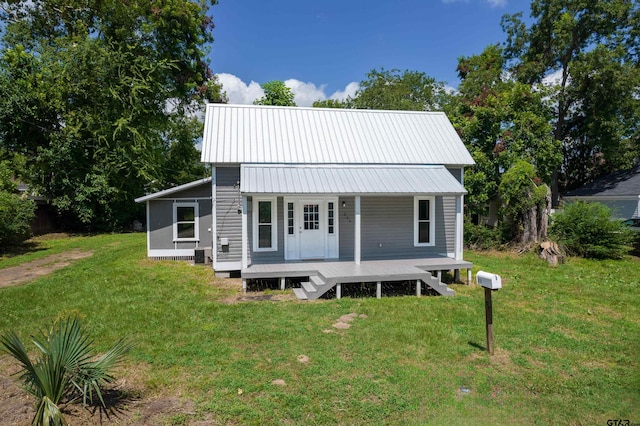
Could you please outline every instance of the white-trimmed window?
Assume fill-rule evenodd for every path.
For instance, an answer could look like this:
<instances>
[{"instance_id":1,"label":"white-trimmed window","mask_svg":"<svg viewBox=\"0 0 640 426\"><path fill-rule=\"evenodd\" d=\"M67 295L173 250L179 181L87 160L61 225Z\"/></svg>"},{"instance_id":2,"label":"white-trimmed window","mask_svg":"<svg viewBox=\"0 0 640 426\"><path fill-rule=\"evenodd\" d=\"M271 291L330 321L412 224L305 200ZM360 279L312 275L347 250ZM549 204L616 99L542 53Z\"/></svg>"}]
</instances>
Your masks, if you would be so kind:
<instances>
[{"instance_id":1,"label":"white-trimmed window","mask_svg":"<svg viewBox=\"0 0 640 426\"><path fill-rule=\"evenodd\" d=\"M277 251L277 201L275 197L268 198L260 197L253 197L253 251Z\"/></svg>"},{"instance_id":2,"label":"white-trimmed window","mask_svg":"<svg viewBox=\"0 0 640 426\"><path fill-rule=\"evenodd\" d=\"M199 215L197 202L174 202L173 207L173 241L199 241L198 222Z\"/></svg>"},{"instance_id":3,"label":"white-trimmed window","mask_svg":"<svg viewBox=\"0 0 640 426\"><path fill-rule=\"evenodd\" d=\"M431 246L435 245L435 197L414 197L414 246Z\"/></svg>"}]
</instances>

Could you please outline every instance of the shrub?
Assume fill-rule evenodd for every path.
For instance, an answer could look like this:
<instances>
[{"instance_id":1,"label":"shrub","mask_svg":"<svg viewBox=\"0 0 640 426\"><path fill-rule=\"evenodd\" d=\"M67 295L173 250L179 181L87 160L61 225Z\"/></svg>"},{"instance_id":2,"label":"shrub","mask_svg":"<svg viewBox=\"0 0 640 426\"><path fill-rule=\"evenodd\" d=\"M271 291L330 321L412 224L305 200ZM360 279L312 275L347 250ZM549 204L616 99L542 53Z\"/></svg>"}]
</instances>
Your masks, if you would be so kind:
<instances>
[{"instance_id":1,"label":"shrub","mask_svg":"<svg viewBox=\"0 0 640 426\"><path fill-rule=\"evenodd\" d=\"M464 231L464 241L466 246L472 249L486 250L489 249L496 249L501 247L503 242L503 230L498 227L491 227L481 224L475 225L469 220L465 218Z\"/></svg>"},{"instance_id":2,"label":"shrub","mask_svg":"<svg viewBox=\"0 0 640 426\"><path fill-rule=\"evenodd\" d=\"M96 396L105 407L101 391L103 385L112 381L111 371L114 367L131 348L130 344L121 339L109 350L98 358L92 348L92 342L81 327L77 319L69 318L57 323L39 338L33 338L33 342L40 351L40 355L35 361L31 361L26 348L14 331L0 337L0 350L8 353L21 363L20 378L28 392L37 398L37 409L32 425L54 425L67 424L58 406L63 402L69 402L81 397L84 405Z\"/></svg>"},{"instance_id":3,"label":"shrub","mask_svg":"<svg viewBox=\"0 0 640 426\"><path fill-rule=\"evenodd\" d=\"M35 205L33 201L12 193L0 190L0 251L4 248L22 242L29 238L31 234L30 223L34 217Z\"/></svg>"},{"instance_id":4,"label":"shrub","mask_svg":"<svg viewBox=\"0 0 640 426\"><path fill-rule=\"evenodd\" d=\"M561 211L552 216L552 224L550 230L552 237L564 246L569 254L592 258L621 258L628 250L628 244L632 242L633 232L620 221L612 220L612 212L608 207L600 203L587 203L579 201L579 202L569 204Z\"/></svg>"}]
</instances>

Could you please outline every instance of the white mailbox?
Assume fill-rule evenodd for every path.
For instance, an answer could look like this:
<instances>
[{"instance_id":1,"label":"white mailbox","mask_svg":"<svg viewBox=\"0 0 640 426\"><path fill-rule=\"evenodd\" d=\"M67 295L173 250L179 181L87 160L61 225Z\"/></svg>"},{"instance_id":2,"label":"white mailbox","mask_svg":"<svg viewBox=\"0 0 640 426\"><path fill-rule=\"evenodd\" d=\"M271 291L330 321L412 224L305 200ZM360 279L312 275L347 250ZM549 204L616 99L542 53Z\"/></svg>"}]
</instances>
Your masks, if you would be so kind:
<instances>
[{"instance_id":1,"label":"white mailbox","mask_svg":"<svg viewBox=\"0 0 640 426\"><path fill-rule=\"evenodd\" d=\"M483 271L479 271L476 276L476 280L479 285L486 288L493 290L497 290L502 288L501 279L500 275L490 273Z\"/></svg>"}]
</instances>

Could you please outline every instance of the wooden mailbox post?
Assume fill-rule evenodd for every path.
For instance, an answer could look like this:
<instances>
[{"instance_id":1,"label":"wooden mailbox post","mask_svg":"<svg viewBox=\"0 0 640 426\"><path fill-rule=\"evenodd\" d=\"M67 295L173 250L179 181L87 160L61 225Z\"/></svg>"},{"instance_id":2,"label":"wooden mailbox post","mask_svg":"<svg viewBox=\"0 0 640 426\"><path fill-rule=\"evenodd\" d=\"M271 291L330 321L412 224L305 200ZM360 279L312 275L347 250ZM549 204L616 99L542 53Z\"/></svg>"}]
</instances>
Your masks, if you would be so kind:
<instances>
[{"instance_id":1,"label":"wooden mailbox post","mask_svg":"<svg viewBox=\"0 0 640 426\"><path fill-rule=\"evenodd\" d=\"M484 288L485 298L485 312L486 324L487 346L488 351L492 356L494 353L493 323L492 306L492 292L502 288L501 282L501 278L499 275L493 274L483 271L479 271L476 276L477 283Z\"/></svg>"}]
</instances>

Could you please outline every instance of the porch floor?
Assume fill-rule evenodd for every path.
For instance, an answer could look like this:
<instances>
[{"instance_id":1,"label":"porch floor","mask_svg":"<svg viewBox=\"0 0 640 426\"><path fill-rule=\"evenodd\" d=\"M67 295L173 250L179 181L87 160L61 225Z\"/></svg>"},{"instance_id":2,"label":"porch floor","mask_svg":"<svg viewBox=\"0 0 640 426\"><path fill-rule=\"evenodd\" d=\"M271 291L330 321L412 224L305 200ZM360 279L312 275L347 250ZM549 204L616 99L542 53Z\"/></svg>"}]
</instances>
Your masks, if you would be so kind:
<instances>
[{"instance_id":1,"label":"porch floor","mask_svg":"<svg viewBox=\"0 0 640 426\"><path fill-rule=\"evenodd\" d=\"M473 268L471 262L444 257L429 258L361 261L358 266L352 261L303 261L280 263L253 264L241 271L242 278L266 278L297 277L320 274L327 278L338 279L342 282L385 281L402 280L403 278L390 279L390 278L413 272L412 268L417 268L423 271L456 270Z\"/></svg>"},{"instance_id":2,"label":"porch floor","mask_svg":"<svg viewBox=\"0 0 640 426\"><path fill-rule=\"evenodd\" d=\"M286 278L297 277L320 277L322 284L332 287L338 284L347 283L419 280L421 279L437 290L440 285L443 291L448 290L448 294L454 293L439 282L439 271L467 269L467 284L469 284L472 266L471 262L444 257L432 257L429 258L363 261L358 265L351 261L311 261L276 263L254 264L241 271L243 282L243 287L246 288L246 279L280 278L283 285ZM429 282L429 271L437 271L433 286Z\"/></svg>"}]
</instances>

